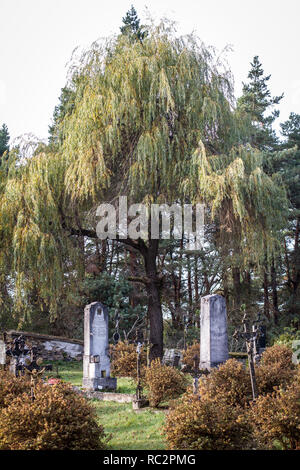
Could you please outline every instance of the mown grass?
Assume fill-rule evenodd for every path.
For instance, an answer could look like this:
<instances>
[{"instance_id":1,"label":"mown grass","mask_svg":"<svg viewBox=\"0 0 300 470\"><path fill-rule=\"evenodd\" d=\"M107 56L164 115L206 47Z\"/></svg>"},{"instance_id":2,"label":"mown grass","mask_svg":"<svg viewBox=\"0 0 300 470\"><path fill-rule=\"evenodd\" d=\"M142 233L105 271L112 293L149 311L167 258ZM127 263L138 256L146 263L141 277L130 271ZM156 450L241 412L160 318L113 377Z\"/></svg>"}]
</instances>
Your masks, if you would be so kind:
<instances>
[{"instance_id":1,"label":"mown grass","mask_svg":"<svg viewBox=\"0 0 300 470\"><path fill-rule=\"evenodd\" d=\"M72 385L79 386L79 388L82 384L82 361L52 361L51 363L53 366L53 371L46 372L45 375L50 378L54 377L58 377L64 381L72 383Z\"/></svg>"},{"instance_id":2,"label":"mown grass","mask_svg":"<svg viewBox=\"0 0 300 470\"><path fill-rule=\"evenodd\" d=\"M46 376L50 378L59 376L58 377L65 381L69 382L73 385L80 387L82 386L82 373L83 375L82 361L52 361L51 363L53 366L53 372L46 372ZM134 382L128 378L118 378L117 383L117 393L123 393L134 394L136 390Z\"/></svg>"},{"instance_id":3,"label":"mown grass","mask_svg":"<svg viewBox=\"0 0 300 470\"><path fill-rule=\"evenodd\" d=\"M91 402L95 407L99 422L104 427L106 434L111 434L111 438L108 444L109 449L114 450L164 450L166 445L162 433L162 429L165 418L165 412L161 410L146 409L138 412L134 411L131 403L120 403L105 401L92 400ZM82 385L82 362L57 361L53 361L53 371L45 373L49 377L58 377L79 387ZM135 393L135 386L132 380L128 378L118 378L117 385L117 393Z\"/></svg>"},{"instance_id":4,"label":"mown grass","mask_svg":"<svg viewBox=\"0 0 300 470\"><path fill-rule=\"evenodd\" d=\"M108 444L110 450L156 450L165 449L165 444L162 432L162 428L164 424L165 414L163 411L149 410L149 409L137 412L132 410L132 404L123 404L112 402L104 402L93 400L99 419L99 423L104 426L105 432L112 435L112 437Z\"/></svg>"}]
</instances>

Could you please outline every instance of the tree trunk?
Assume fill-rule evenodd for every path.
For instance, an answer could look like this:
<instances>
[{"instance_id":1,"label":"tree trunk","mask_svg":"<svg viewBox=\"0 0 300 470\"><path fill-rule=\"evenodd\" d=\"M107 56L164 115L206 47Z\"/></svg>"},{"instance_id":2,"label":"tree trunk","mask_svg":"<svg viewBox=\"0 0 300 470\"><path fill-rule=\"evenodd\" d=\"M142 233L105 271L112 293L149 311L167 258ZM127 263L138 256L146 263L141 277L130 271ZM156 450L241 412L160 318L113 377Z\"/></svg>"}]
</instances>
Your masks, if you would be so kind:
<instances>
[{"instance_id":1,"label":"tree trunk","mask_svg":"<svg viewBox=\"0 0 300 470\"><path fill-rule=\"evenodd\" d=\"M161 279L157 272L156 260L158 248L158 240L149 240L149 246L142 253L144 258L147 281L146 288L148 296L148 315L150 327L150 338L149 338L151 346L150 353L150 361L156 358L162 359L163 355L163 322L161 304Z\"/></svg>"},{"instance_id":2,"label":"tree trunk","mask_svg":"<svg viewBox=\"0 0 300 470\"><path fill-rule=\"evenodd\" d=\"M180 299L181 291L180 280L179 278L173 270L171 278L172 276L172 278L174 290L174 310L173 308L171 312L172 322L172 326L177 330L180 326Z\"/></svg>"},{"instance_id":3,"label":"tree trunk","mask_svg":"<svg viewBox=\"0 0 300 470\"><path fill-rule=\"evenodd\" d=\"M187 258L187 262L188 278L188 294L189 308L189 312L188 321L191 326L193 319L193 300L192 283L192 279L191 268L190 257L188 254Z\"/></svg>"},{"instance_id":4,"label":"tree trunk","mask_svg":"<svg viewBox=\"0 0 300 470\"><path fill-rule=\"evenodd\" d=\"M232 270L232 274L234 290L234 307L235 309L239 309L241 305L241 290L242 292L241 283L240 271L239 267L233 267Z\"/></svg>"},{"instance_id":5,"label":"tree trunk","mask_svg":"<svg viewBox=\"0 0 300 470\"><path fill-rule=\"evenodd\" d=\"M251 286L251 273L248 269L244 274L244 281L245 289L247 293L249 303L250 301L251 303Z\"/></svg>"},{"instance_id":6,"label":"tree trunk","mask_svg":"<svg viewBox=\"0 0 300 470\"><path fill-rule=\"evenodd\" d=\"M129 239L124 240L117 239L117 242L120 242L130 246L140 252L144 260L146 276L143 280L142 277L139 281L145 285L148 296L148 317L150 325L150 337L149 339L151 344L150 355L150 360L157 358L162 358L163 354L163 323L161 303L161 292L162 280L157 271L157 259L159 240L149 240L148 247L142 239L135 240ZM69 229L73 235L84 235L93 238L97 238L97 235L95 231L86 229L78 229ZM110 263L112 264L113 253L112 251ZM114 239L112 242L112 248L114 245Z\"/></svg>"},{"instance_id":7,"label":"tree trunk","mask_svg":"<svg viewBox=\"0 0 300 470\"><path fill-rule=\"evenodd\" d=\"M130 272L132 277L138 276L137 261L137 255L134 251L129 251L130 268ZM138 295L136 295L140 292L138 287L134 285L132 290L129 296L130 302L131 307L136 307L139 303Z\"/></svg>"},{"instance_id":8,"label":"tree trunk","mask_svg":"<svg viewBox=\"0 0 300 470\"><path fill-rule=\"evenodd\" d=\"M195 255L194 264L194 282L195 298L196 312L200 307L199 288L198 269L198 257L199 256ZM200 316L198 315L195 316L198 318L194 318L194 326L197 326L199 329L200 327Z\"/></svg>"},{"instance_id":9,"label":"tree trunk","mask_svg":"<svg viewBox=\"0 0 300 470\"><path fill-rule=\"evenodd\" d=\"M277 280L275 264L274 257L272 257L271 268L271 280L272 294L273 310L274 320L275 324L278 324L279 311L278 306L278 301L277 284Z\"/></svg>"},{"instance_id":10,"label":"tree trunk","mask_svg":"<svg viewBox=\"0 0 300 470\"><path fill-rule=\"evenodd\" d=\"M263 268L263 280L264 300L264 315L268 318L270 318L270 310L269 297L269 293L268 288L269 290L268 273L268 269L267 260L265 256L265 260Z\"/></svg>"},{"instance_id":11,"label":"tree trunk","mask_svg":"<svg viewBox=\"0 0 300 470\"><path fill-rule=\"evenodd\" d=\"M294 248L291 254L288 251L286 239L284 242L285 252L285 258L287 273L288 280L287 284L290 296L289 303L288 312L293 315L297 314L299 310L300 296L299 288L300 284L300 251L299 247L300 227L300 217L298 217L296 221L295 233L294 238Z\"/></svg>"}]
</instances>

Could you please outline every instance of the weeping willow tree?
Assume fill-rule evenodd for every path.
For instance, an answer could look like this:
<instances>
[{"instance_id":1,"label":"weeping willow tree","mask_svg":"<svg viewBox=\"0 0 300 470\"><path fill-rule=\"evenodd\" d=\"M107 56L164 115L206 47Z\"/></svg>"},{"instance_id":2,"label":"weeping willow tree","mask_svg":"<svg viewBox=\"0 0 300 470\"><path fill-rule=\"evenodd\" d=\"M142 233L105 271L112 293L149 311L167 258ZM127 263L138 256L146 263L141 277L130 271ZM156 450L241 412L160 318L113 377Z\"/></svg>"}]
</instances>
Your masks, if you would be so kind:
<instances>
[{"instance_id":1,"label":"weeping willow tree","mask_svg":"<svg viewBox=\"0 0 300 470\"><path fill-rule=\"evenodd\" d=\"M231 75L215 58L214 52L203 45L193 36L176 38L171 26L163 22L157 27L147 26L148 35L141 41L132 41L124 35L96 44L81 56L73 70L72 105L59 124L60 143L53 147L44 147L23 165L11 165L1 200L1 240L11 239L16 279L16 297L21 300L29 283L37 280L41 297L47 299L54 311L62 291L76 289L75 268L81 262L76 245L78 238L96 239L94 210L102 202L114 202L119 195L127 195L130 203L205 203L211 215L218 223L220 234L230 236L232 249L234 237L245 259L255 250L258 261L264 245L273 246L286 198L278 185L263 173L260 154L245 145L247 122L234 110ZM157 266L159 240L129 239L117 240L140 253L144 261L145 275L138 280L145 285L148 297L148 314L150 327L151 357L161 357L163 350L163 327L161 301L162 278Z\"/></svg>"}]
</instances>

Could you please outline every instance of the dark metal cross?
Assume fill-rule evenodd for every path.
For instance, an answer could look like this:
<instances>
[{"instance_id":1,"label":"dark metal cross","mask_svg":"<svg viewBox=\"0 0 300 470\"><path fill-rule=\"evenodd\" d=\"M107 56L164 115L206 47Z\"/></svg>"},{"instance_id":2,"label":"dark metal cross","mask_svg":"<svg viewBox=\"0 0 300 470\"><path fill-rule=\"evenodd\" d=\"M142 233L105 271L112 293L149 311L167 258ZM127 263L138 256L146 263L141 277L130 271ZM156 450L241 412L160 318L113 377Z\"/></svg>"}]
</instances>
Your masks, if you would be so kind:
<instances>
[{"instance_id":1,"label":"dark metal cross","mask_svg":"<svg viewBox=\"0 0 300 470\"><path fill-rule=\"evenodd\" d=\"M243 328L243 332L240 333L240 336L245 339L247 353L248 357L248 361L250 373L251 384L253 400L254 402L258 396L256 380L255 371L255 363L258 363L259 355L257 349L257 342L259 334L259 330L258 326L261 321L259 314L257 320L253 322L251 330L248 327L247 320L247 316L245 312L242 322Z\"/></svg>"},{"instance_id":2,"label":"dark metal cross","mask_svg":"<svg viewBox=\"0 0 300 470\"><path fill-rule=\"evenodd\" d=\"M115 344L117 344L118 343L120 339L119 328L119 315L118 310L115 316L115 331L113 335L113 339Z\"/></svg>"},{"instance_id":3,"label":"dark metal cross","mask_svg":"<svg viewBox=\"0 0 300 470\"><path fill-rule=\"evenodd\" d=\"M39 370L35 369L29 370L31 369L25 369L25 373L29 375L30 377L31 392L30 397L31 395L31 400L34 401L35 399L35 388L40 376L41 378L45 370L45 367L41 369Z\"/></svg>"},{"instance_id":4,"label":"dark metal cross","mask_svg":"<svg viewBox=\"0 0 300 470\"><path fill-rule=\"evenodd\" d=\"M12 346L6 349L6 355L14 360L14 373L17 377L19 374L19 372L23 372L24 368L24 364L20 363L21 356L26 356L30 351L31 350L27 348L25 343L25 339L23 335L21 335L16 338L12 341Z\"/></svg>"},{"instance_id":5,"label":"dark metal cross","mask_svg":"<svg viewBox=\"0 0 300 470\"><path fill-rule=\"evenodd\" d=\"M21 335L14 339L11 347L6 349L6 355L14 360L14 373L17 377L21 374L22 376L26 370L31 372L35 370L39 372L42 359L37 358L38 353L38 349L34 346L30 348L26 346L24 337L25 336ZM44 370L52 370L52 365L45 365ZM23 362L20 361L23 355Z\"/></svg>"},{"instance_id":6,"label":"dark metal cross","mask_svg":"<svg viewBox=\"0 0 300 470\"><path fill-rule=\"evenodd\" d=\"M199 357L196 353L193 358L193 373L194 377L193 380L193 394L198 395L199 382L199 378L201 374L199 367Z\"/></svg>"},{"instance_id":7,"label":"dark metal cross","mask_svg":"<svg viewBox=\"0 0 300 470\"><path fill-rule=\"evenodd\" d=\"M137 329L136 332L136 342L137 346L136 350L137 354L137 378L136 397L137 401L141 400L142 398L142 393L143 389L141 383L141 376L140 372L141 366L141 348L142 350L144 340L143 335L141 331Z\"/></svg>"}]
</instances>

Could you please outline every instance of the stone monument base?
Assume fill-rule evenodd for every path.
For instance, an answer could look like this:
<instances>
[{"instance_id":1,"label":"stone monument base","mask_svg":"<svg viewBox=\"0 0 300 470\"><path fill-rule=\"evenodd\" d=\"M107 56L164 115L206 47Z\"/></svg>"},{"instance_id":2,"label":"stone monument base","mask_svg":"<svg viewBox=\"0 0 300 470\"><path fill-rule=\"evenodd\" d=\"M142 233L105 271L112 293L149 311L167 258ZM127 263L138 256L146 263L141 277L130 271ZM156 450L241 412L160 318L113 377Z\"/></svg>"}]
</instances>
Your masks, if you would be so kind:
<instances>
[{"instance_id":1,"label":"stone monument base","mask_svg":"<svg viewBox=\"0 0 300 470\"><path fill-rule=\"evenodd\" d=\"M106 390L113 390L115 391L117 387L117 378L110 377L106 377L104 378L93 378L95 379L87 378L83 378L83 388L87 390L93 390L97 391Z\"/></svg>"},{"instance_id":2,"label":"stone monument base","mask_svg":"<svg viewBox=\"0 0 300 470\"><path fill-rule=\"evenodd\" d=\"M136 396L132 402L133 408L133 410L137 410L142 408L145 407L149 406L149 400L145 399L147 398L136 399Z\"/></svg>"},{"instance_id":3,"label":"stone monument base","mask_svg":"<svg viewBox=\"0 0 300 470\"><path fill-rule=\"evenodd\" d=\"M211 371L211 369L216 368L225 363L227 361L224 361L220 362L200 362L199 365L199 369L202 371Z\"/></svg>"}]
</instances>

